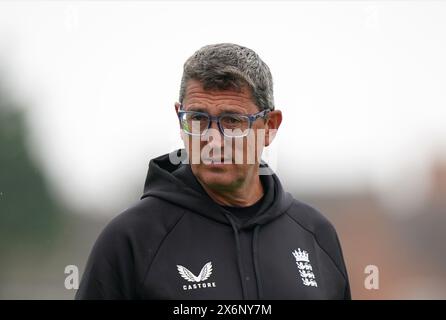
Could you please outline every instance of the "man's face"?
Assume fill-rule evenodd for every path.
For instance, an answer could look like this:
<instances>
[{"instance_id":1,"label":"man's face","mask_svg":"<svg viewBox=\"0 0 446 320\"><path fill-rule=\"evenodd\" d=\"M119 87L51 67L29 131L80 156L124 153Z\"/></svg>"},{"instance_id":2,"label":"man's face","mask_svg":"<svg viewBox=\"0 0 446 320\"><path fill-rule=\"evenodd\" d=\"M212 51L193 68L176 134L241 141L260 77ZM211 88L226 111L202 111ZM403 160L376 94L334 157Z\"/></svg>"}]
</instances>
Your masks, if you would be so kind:
<instances>
[{"instance_id":1,"label":"man's face","mask_svg":"<svg viewBox=\"0 0 446 320\"><path fill-rule=\"evenodd\" d=\"M213 121L208 134L201 136L190 136L182 131L182 137L188 153L192 171L201 182L211 189L232 191L238 188L258 174L259 159L265 145L269 145L268 136L268 130L276 126L276 121L266 121L262 118L253 121L249 137L229 138L222 135L219 131L217 123ZM240 91L234 90L204 90L202 84L195 80L188 80L182 110L204 112L212 116L218 116L223 113L254 114L260 111L253 101L250 89L243 87ZM277 120L277 114L281 111L274 111L272 119ZM216 160L221 163L211 163L210 159ZM176 104L176 111L179 112L179 104Z\"/></svg>"}]
</instances>

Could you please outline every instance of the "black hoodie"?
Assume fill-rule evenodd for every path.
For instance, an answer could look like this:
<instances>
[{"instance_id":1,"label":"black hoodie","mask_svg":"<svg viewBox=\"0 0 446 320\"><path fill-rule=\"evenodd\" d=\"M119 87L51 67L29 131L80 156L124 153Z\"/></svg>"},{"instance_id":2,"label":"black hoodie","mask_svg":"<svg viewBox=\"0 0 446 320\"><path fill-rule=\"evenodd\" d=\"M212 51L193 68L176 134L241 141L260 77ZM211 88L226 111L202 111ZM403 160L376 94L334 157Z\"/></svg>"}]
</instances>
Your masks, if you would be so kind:
<instances>
[{"instance_id":1,"label":"black hoodie","mask_svg":"<svg viewBox=\"0 0 446 320\"><path fill-rule=\"evenodd\" d=\"M265 192L258 212L253 216L240 222L232 217L230 213L213 201L205 192L187 164L173 165L168 153L150 161L142 199L113 219L101 233L91 252L76 299L350 299L350 287L339 241L334 228L329 221L313 208L296 200L282 189L281 183L275 174L260 176ZM263 161L261 167L268 168Z\"/></svg>"}]
</instances>

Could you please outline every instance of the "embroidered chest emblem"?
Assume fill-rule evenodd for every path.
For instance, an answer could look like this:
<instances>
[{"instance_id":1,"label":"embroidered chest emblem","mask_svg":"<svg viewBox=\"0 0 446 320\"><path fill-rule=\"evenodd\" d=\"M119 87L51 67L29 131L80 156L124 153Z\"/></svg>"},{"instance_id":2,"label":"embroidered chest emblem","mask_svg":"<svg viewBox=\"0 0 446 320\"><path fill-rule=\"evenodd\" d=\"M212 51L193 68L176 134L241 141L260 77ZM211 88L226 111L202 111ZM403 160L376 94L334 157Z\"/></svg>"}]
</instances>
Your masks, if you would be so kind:
<instances>
[{"instance_id":1,"label":"embroidered chest emblem","mask_svg":"<svg viewBox=\"0 0 446 320\"><path fill-rule=\"evenodd\" d=\"M313 269L310 263L309 256L307 252L307 251L299 249L298 247L298 250L294 250L292 253L295 258L297 267L299 271L299 274L304 285L307 286L312 286L317 287L317 282L315 276L313 272Z\"/></svg>"},{"instance_id":2,"label":"embroidered chest emblem","mask_svg":"<svg viewBox=\"0 0 446 320\"><path fill-rule=\"evenodd\" d=\"M200 289L205 288L216 287L215 282L206 282L211 276L213 271L212 262L207 262L203 267L200 272L198 277L185 267L177 264L177 269L181 277L189 282L191 282L194 284L183 285L183 290L187 290Z\"/></svg>"}]
</instances>

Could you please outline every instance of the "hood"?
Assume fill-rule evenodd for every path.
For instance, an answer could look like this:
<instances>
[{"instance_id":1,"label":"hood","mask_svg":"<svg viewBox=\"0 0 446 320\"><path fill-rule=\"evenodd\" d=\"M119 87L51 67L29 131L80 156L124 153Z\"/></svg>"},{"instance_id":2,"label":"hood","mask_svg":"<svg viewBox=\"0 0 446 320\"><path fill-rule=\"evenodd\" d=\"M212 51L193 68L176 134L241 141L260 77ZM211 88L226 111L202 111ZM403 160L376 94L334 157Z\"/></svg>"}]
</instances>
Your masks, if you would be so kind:
<instances>
[{"instance_id":1,"label":"hood","mask_svg":"<svg viewBox=\"0 0 446 320\"><path fill-rule=\"evenodd\" d=\"M184 149L178 149L169 154L168 153L153 159L150 162L147 176L145 181L143 194L141 199L148 197L155 197L171 203L175 205L192 211L198 214L225 224L231 224L225 216L228 212L209 197L193 173L189 164L184 164L180 160L178 164L173 164L170 160L170 156L174 159L178 159L183 154L183 160L186 153ZM263 225L283 214L289 208L293 202L292 196L288 193L284 191L278 178L272 171L270 175L260 175L265 192L261 207L256 215L244 223L241 227L248 228L258 225ZM260 166L271 170L265 162L261 161Z\"/></svg>"}]
</instances>

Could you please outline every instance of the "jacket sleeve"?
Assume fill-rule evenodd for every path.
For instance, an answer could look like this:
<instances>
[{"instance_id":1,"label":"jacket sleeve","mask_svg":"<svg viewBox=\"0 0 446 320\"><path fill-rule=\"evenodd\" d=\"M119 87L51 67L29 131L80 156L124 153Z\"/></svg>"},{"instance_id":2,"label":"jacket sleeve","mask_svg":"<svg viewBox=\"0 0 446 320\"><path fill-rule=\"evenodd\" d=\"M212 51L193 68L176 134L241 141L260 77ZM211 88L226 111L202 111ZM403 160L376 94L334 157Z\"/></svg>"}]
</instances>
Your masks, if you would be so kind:
<instances>
[{"instance_id":1,"label":"jacket sleeve","mask_svg":"<svg viewBox=\"0 0 446 320\"><path fill-rule=\"evenodd\" d=\"M336 241L337 241L342 270L345 277L346 283L345 287L344 300L351 300L351 293L349 279L347 269L346 267L344 258L341 245L337 234L335 234L336 236Z\"/></svg>"},{"instance_id":2,"label":"jacket sleeve","mask_svg":"<svg viewBox=\"0 0 446 320\"><path fill-rule=\"evenodd\" d=\"M351 300L351 294L348 274L344 258L343 253L342 247L337 233L333 225L329 222L327 222L324 227L325 231L320 233L318 238L320 242L324 246L336 265L343 276L345 283L342 296L338 299Z\"/></svg>"},{"instance_id":3,"label":"jacket sleeve","mask_svg":"<svg viewBox=\"0 0 446 320\"><path fill-rule=\"evenodd\" d=\"M293 217L297 221L313 234L317 240L318 243L330 257L344 279L344 285L339 291L338 299L342 299L351 300L351 295L348 274L339 237L332 223L317 210L306 204L296 201L298 214L294 213Z\"/></svg>"},{"instance_id":4,"label":"jacket sleeve","mask_svg":"<svg viewBox=\"0 0 446 320\"><path fill-rule=\"evenodd\" d=\"M135 290L134 268L133 265L132 250L122 224L119 220L115 219L106 226L97 239L89 256L79 288L75 296L75 300L94 299L133 299Z\"/></svg>"}]
</instances>

